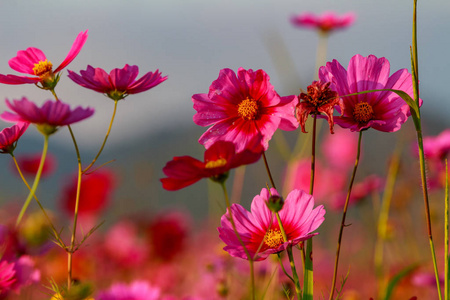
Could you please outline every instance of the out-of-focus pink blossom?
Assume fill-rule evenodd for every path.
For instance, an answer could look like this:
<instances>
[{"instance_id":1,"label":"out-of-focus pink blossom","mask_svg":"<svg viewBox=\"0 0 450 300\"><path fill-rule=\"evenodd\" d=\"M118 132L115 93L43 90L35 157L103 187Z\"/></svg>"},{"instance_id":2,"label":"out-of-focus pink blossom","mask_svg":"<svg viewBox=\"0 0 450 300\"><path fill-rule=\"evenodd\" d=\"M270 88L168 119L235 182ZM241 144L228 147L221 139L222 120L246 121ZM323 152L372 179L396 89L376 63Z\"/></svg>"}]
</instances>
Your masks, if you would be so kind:
<instances>
[{"instance_id":1,"label":"out-of-focus pink blossom","mask_svg":"<svg viewBox=\"0 0 450 300\"><path fill-rule=\"evenodd\" d=\"M319 77L322 82L331 82L331 88L336 91L343 100L343 107L337 109L341 116L334 116L334 122L344 128L348 128L352 131L359 131L371 128L385 132L394 132L399 130L402 124L406 122L411 113L408 105L403 99L394 92L386 91L368 93L351 96L344 96L351 94L364 91L379 89L394 89L403 91L413 98L413 92L411 75L407 69L401 69L390 76L390 66L389 61L385 58L378 58L373 55L366 57L359 55L355 55L350 60L347 71L336 59L319 68Z\"/></svg>"},{"instance_id":2,"label":"out-of-focus pink blossom","mask_svg":"<svg viewBox=\"0 0 450 300\"><path fill-rule=\"evenodd\" d=\"M325 211L322 205L314 208L314 198L310 195L301 190L294 190L287 195L283 208L278 212L287 237L287 241L283 241L283 236L274 213L267 206L267 202L271 196L279 196L278 192L272 188L270 191L264 188L259 195L255 196L252 202L250 213L238 204L232 204L231 209L236 227L236 229L250 256L256 261L265 259L271 254L278 253L286 249L287 245L296 245L301 241L306 240L319 233L312 233L323 223ZM221 217L221 227L218 228L219 232L219 236L226 245L224 248L231 256L245 259L249 259L236 235L231 224L228 212Z\"/></svg>"},{"instance_id":3,"label":"out-of-focus pink blossom","mask_svg":"<svg viewBox=\"0 0 450 300\"><path fill-rule=\"evenodd\" d=\"M104 245L105 250L110 259L114 261L123 267L135 267L144 262L147 257L149 250L146 241L140 237L139 230L136 225L136 224L129 221L121 221L116 224L106 233Z\"/></svg>"},{"instance_id":4,"label":"out-of-focus pink blossom","mask_svg":"<svg viewBox=\"0 0 450 300\"><path fill-rule=\"evenodd\" d=\"M29 76L5 75L0 74L0 83L9 84L28 84L30 83L35 84L40 82L44 88L54 88L59 79L59 72L72 62L81 50L88 36L87 30L84 32L80 32L74 42L69 52L64 60L57 68L53 70L53 66L42 51L40 49L32 47L17 52L17 56L9 60L10 67L16 71L27 74L32 75L31 77Z\"/></svg>"},{"instance_id":5,"label":"out-of-focus pink blossom","mask_svg":"<svg viewBox=\"0 0 450 300\"><path fill-rule=\"evenodd\" d=\"M355 14L351 12L340 16L333 12L329 11L322 14L323 15L318 15L308 12L293 16L292 16L290 20L292 24L299 27L310 28L319 30L324 33L327 33L338 29L342 29L346 28L350 26L354 23L355 19Z\"/></svg>"},{"instance_id":6,"label":"out-of-focus pink blossom","mask_svg":"<svg viewBox=\"0 0 450 300\"><path fill-rule=\"evenodd\" d=\"M4 128L0 133L0 153L12 153L14 150L17 144L18 139L20 138L27 129L30 123L26 122L18 122L17 124L7 128Z\"/></svg>"},{"instance_id":7,"label":"out-of-focus pink blossom","mask_svg":"<svg viewBox=\"0 0 450 300\"><path fill-rule=\"evenodd\" d=\"M0 262L0 298L8 293L12 288L14 284L17 280L16 276L15 265L14 263L10 263L4 260Z\"/></svg>"},{"instance_id":8,"label":"out-of-focus pink blossom","mask_svg":"<svg viewBox=\"0 0 450 300\"><path fill-rule=\"evenodd\" d=\"M352 191L349 200L349 205L353 205L359 202L374 193L382 191L384 181L382 178L376 175L369 175L364 180L353 185ZM342 192L334 196L331 204L331 208L338 210L344 208L345 203L347 195L346 192Z\"/></svg>"},{"instance_id":9,"label":"out-of-focus pink blossom","mask_svg":"<svg viewBox=\"0 0 450 300\"><path fill-rule=\"evenodd\" d=\"M423 139L424 152L425 156L429 159L434 159L443 160L447 156L450 151L450 129L446 129L437 136L428 136ZM416 145L416 154L418 147Z\"/></svg>"},{"instance_id":10,"label":"out-of-focus pink blossom","mask_svg":"<svg viewBox=\"0 0 450 300\"><path fill-rule=\"evenodd\" d=\"M232 69L222 69L217 80L213 81L207 94L196 94L192 96L196 113L193 118L196 124L202 126L212 126L200 137L199 142L208 148L218 140L231 141L235 143L237 152L254 148L261 144L266 151L270 139L278 128L285 130L294 130L299 126L294 113L298 100L296 95L284 97L279 96L270 82L269 77L265 71L261 70L256 71L239 68L236 75Z\"/></svg>"},{"instance_id":11,"label":"out-of-focus pink blossom","mask_svg":"<svg viewBox=\"0 0 450 300\"><path fill-rule=\"evenodd\" d=\"M40 163L41 157L41 153L35 154L24 154L17 156L17 160L21 171L24 175L35 176L37 172ZM50 176L54 171L56 167L56 158L52 154L48 153L46 157L42 171L41 176L42 177ZM17 172L16 166L14 164L14 171Z\"/></svg>"},{"instance_id":12,"label":"out-of-focus pink blossom","mask_svg":"<svg viewBox=\"0 0 450 300\"><path fill-rule=\"evenodd\" d=\"M346 171L353 167L356 158L357 150L358 138L355 134L341 128L337 127L334 134L326 134L325 138L321 144L321 149L324 156L326 160L327 165L342 171Z\"/></svg>"},{"instance_id":13,"label":"out-of-focus pink blossom","mask_svg":"<svg viewBox=\"0 0 450 300\"><path fill-rule=\"evenodd\" d=\"M129 284L121 283L116 283L112 285L109 289L105 291L101 291L95 299L100 300L156 300L160 299L160 292L159 288L151 286L150 284L145 281L137 280Z\"/></svg>"},{"instance_id":14,"label":"out-of-focus pink blossom","mask_svg":"<svg viewBox=\"0 0 450 300\"><path fill-rule=\"evenodd\" d=\"M126 64L122 69L117 68L112 70L108 75L102 68L94 68L88 64L86 71L80 71L80 75L70 70L68 77L78 84L84 87L104 94L113 100L119 100L123 99L129 95L146 91L158 85L167 79L167 76L162 77L158 69L154 72L149 72L144 75L140 79L136 80L139 72L138 66Z\"/></svg>"},{"instance_id":15,"label":"out-of-focus pink blossom","mask_svg":"<svg viewBox=\"0 0 450 300\"><path fill-rule=\"evenodd\" d=\"M319 203L327 202L330 195L340 192L346 185L346 177L342 175L342 171L325 167L318 159L315 164L314 198ZM288 190L299 189L309 191L310 187L311 173L311 163L310 159L301 159L289 163L286 169L284 177L284 184L283 186L284 190Z\"/></svg>"}]
</instances>

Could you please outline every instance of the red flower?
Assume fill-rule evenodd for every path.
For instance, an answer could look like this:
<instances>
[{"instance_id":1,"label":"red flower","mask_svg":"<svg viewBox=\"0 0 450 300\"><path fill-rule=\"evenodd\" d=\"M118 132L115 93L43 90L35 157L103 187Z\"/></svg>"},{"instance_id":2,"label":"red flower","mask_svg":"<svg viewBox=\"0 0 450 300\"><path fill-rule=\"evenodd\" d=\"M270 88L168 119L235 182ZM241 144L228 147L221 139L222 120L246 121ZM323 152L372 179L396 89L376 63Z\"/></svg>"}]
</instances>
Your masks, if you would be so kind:
<instances>
[{"instance_id":1,"label":"red flower","mask_svg":"<svg viewBox=\"0 0 450 300\"><path fill-rule=\"evenodd\" d=\"M91 174L82 176L81 186L81 190L79 202L79 215L88 214L96 214L105 208L113 191L113 189L115 182L115 176L111 171L104 169L100 169ZM70 183L65 188L63 194L62 204L65 211L70 214L73 214L75 206L77 183L77 177L74 177Z\"/></svg>"},{"instance_id":2,"label":"red flower","mask_svg":"<svg viewBox=\"0 0 450 300\"><path fill-rule=\"evenodd\" d=\"M168 76L162 77L160 72L157 70L154 72L149 72L144 75L140 79L136 80L139 72L138 66L130 66L127 64L121 69L113 69L108 75L102 68L94 68L88 64L86 71L80 71L81 75L69 70L69 74L68 77L78 84L84 87L104 94L114 100L119 100L123 99L130 94L134 94L146 91L156 86L166 80Z\"/></svg>"},{"instance_id":3,"label":"red flower","mask_svg":"<svg viewBox=\"0 0 450 300\"><path fill-rule=\"evenodd\" d=\"M59 79L59 75L54 76L69 64L71 63L73 59L77 56L87 39L88 35L87 30L84 32L80 32L74 42L68 54L61 64L54 70L51 62L47 60L46 56L40 49L32 47L17 52L17 56L9 60L9 64L11 68L19 72L32 75L35 77L10 75L4 75L0 74L0 83L9 84L24 84L31 83L35 84L41 82L43 88L54 88Z\"/></svg>"},{"instance_id":4,"label":"red flower","mask_svg":"<svg viewBox=\"0 0 450 300\"><path fill-rule=\"evenodd\" d=\"M41 158L41 154L39 153L37 154L21 155L17 157L17 159L21 172L25 175L35 176L37 172L40 162ZM54 172L56 165L56 158L50 154L47 154L41 176L43 177L48 176ZM15 167L13 168L17 171Z\"/></svg>"},{"instance_id":5,"label":"red flower","mask_svg":"<svg viewBox=\"0 0 450 300\"><path fill-rule=\"evenodd\" d=\"M218 141L205 151L204 158L204 162L188 156L174 157L172 161L168 162L162 170L168 178L160 179L165 190L177 190L193 184L203 178L211 178L218 181L226 179L229 170L239 166L256 162L262 156L262 148L256 152L245 150L236 154L234 143L223 141Z\"/></svg>"}]
</instances>

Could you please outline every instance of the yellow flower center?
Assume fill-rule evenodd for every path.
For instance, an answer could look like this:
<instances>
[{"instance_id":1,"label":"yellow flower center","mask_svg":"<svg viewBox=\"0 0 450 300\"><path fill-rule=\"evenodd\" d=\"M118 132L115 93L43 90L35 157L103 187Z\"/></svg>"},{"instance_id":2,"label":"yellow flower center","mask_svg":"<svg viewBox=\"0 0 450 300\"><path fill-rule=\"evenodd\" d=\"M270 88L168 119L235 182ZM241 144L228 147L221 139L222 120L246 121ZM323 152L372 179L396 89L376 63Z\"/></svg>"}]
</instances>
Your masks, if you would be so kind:
<instances>
[{"instance_id":1,"label":"yellow flower center","mask_svg":"<svg viewBox=\"0 0 450 300\"><path fill-rule=\"evenodd\" d=\"M271 229L269 230L268 230L264 237L264 243L270 248L278 248L282 243L283 245L284 241L281 231L278 229Z\"/></svg>"},{"instance_id":2,"label":"yellow flower center","mask_svg":"<svg viewBox=\"0 0 450 300\"><path fill-rule=\"evenodd\" d=\"M43 78L47 77L52 74L52 63L46 59L45 61L40 61L36 64L34 66L33 71L35 75L41 77L39 78Z\"/></svg>"},{"instance_id":3,"label":"yellow flower center","mask_svg":"<svg viewBox=\"0 0 450 300\"><path fill-rule=\"evenodd\" d=\"M372 108L371 105L365 102L361 102L356 104L353 112L353 116L355 120L359 123L366 123L371 120L374 116L374 113Z\"/></svg>"},{"instance_id":4,"label":"yellow flower center","mask_svg":"<svg viewBox=\"0 0 450 300\"><path fill-rule=\"evenodd\" d=\"M259 105L258 104L256 100L250 98L246 98L239 103L238 108L238 115L244 119L247 120L255 120L258 114Z\"/></svg>"},{"instance_id":5,"label":"yellow flower center","mask_svg":"<svg viewBox=\"0 0 450 300\"><path fill-rule=\"evenodd\" d=\"M221 167L226 165L227 161L223 158L219 158L218 160L212 161L208 161L205 166L205 168L209 168L208 169L212 168L216 168Z\"/></svg>"}]
</instances>

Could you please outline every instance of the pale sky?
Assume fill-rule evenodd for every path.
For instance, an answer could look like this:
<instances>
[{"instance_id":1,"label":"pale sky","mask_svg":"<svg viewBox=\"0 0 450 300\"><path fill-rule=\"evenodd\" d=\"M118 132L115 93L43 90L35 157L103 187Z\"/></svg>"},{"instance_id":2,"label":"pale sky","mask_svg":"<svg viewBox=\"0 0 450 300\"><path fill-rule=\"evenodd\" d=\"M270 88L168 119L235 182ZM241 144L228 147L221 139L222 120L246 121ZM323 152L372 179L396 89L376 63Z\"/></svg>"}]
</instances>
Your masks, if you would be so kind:
<instances>
[{"instance_id":1,"label":"pale sky","mask_svg":"<svg viewBox=\"0 0 450 300\"><path fill-rule=\"evenodd\" d=\"M312 81L317 39L314 31L295 28L289 23L289 16L308 11L320 13L330 9L341 14L351 11L357 15L356 23L350 29L334 33L329 40L328 60L337 59L345 66L354 54L384 56L391 61L391 73L400 68L410 68L409 47L411 42L412 0L387 0L373 1L351 0L342 1L330 0L245 1L183 0L162 1L112 0L46 1L3 1L0 5L0 40L0 74L19 74L8 67L8 60L16 55L17 51L31 46L41 48L55 67L64 59L78 33L89 28L89 37L79 56L66 68L77 72L89 65L103 68L108 72L127 63L138 65L142 74L158 69L170 78L154 89L138 95L132 95L120 103L109 146L126 143L169 127L176 131L179 126L193 126L192 117L195 113L190 96L197 93L205 93L222 68L236 69L240 67L266 70L279 94L284 95L295 93ZM448 99L448 70L450 66L448 58L450 23L450 1L419 1L419 54L421 89L425 112L434 113L448 123L449 106L445 104ZM81 146L96 149L106 130L114 103L100 94L80 87L67 78L67 71L63 71L61 81L56 90L62 100L71 104L94 107L97 111L92 118L73 127ZM40 90L32 85L12 86L0 85L0 111L5 109L3 98L15 99L24 96L39 103L52 97L49 92ZM268 39L275 37L285 44L275 46L281 48L285 46L292 60L291 69L280 74L267 46ZM61 134L53 141L73 147L68 134ZM287 74L298 74L287 78L299 78L299 83L283 81ZM39 135L32 127L27 135Z\"/></svg>"}]
</instances>

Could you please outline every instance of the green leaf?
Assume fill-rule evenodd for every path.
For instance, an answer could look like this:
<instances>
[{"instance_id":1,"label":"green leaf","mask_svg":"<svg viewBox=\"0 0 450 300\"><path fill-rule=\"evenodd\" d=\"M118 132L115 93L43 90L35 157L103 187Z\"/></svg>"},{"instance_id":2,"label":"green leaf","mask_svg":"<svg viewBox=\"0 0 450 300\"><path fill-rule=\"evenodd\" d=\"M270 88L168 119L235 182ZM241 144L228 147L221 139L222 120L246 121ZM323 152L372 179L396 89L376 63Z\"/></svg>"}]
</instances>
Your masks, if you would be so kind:
<instances>
[{"instance_id":1,"label":"green leaf","mask_svg":"<svg viewBox=\"0 0 450 300\"><path fill-rule=\"evenodd\" d=\"M415 264L405 268L399 272L390 280L386 289L384 300L389 300L391 296L394 289L401 279L407 276L408 275L417 268L417 264Z\"/></svg>"}]
</instances>

